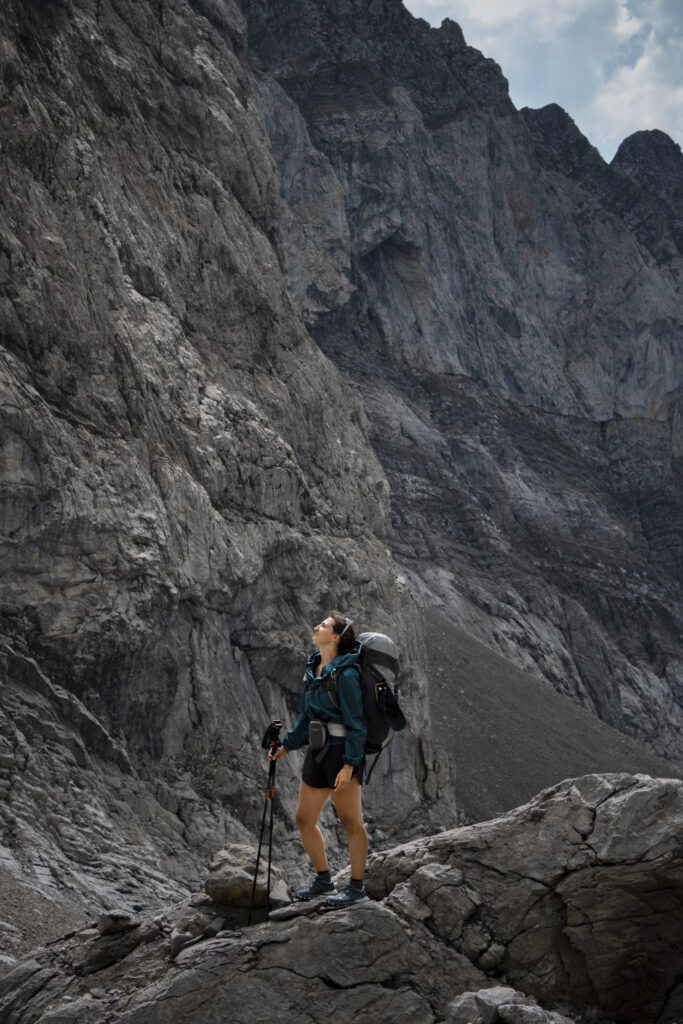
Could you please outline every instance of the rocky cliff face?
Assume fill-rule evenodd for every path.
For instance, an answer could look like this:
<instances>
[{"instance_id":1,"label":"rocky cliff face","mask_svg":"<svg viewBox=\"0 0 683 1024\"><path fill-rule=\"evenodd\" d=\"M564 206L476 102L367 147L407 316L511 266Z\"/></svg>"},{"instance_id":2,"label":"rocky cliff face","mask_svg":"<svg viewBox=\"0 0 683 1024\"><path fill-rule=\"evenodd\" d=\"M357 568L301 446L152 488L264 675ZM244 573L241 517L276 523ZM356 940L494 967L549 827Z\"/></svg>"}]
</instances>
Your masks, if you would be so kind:
<instances>
[{"instance_id":1,"label":"rocky cliff face","mask_svg":"<svg viewBox=\"0 0 683 1024\"><path fill-rule=\"evenodd\" d=\"M314 624L329 605L348 608L356 622L394 633L403 643L415 701L413 738L402 742L402 771L391 773L375 814L386 829L399 820L420 824L443 779L430 740L419 628L408 587L399 585L388 549L388 483L368 441L368 424L360 402L303 328L282 271L279 184L245 51L245 18L233 3L29 2L3 5L0 29L3 53L0 223L1 333L0 523L3 529L3 575L0 610L3 656L3 787L8 796L2 836L9 866L29 886L55 862L61 880L74 849L66 822L74 808L59 795L72 768L85 830L94 829L91 855L131 899L152 898L144 834L171 833L177 885L228 836L257 826L265 783L260 738L272 715L290 719L297 706L301 662ZM131 804L130 834L114 830L129 851L110 861L98 843L120 810L117 792ZM284 802L278 828L291 830L297 771L290 764L280 773ZM90 882L71 858L76 898L90 892ZM446 819L454 811L444 795Z\"/></svg>"},{"instance_id":2,"label":"rocky cliff face","mask_svg":"<svg viewBox=\"0 0 683 1024\"><path fill-rule=\"evenodd\" d=\"M629 139L608 169L559 110L517 113L498 67L467 46L456 24L432 31L393 0L366 2L176 0L160 5L130 0L16 0L1 9L0 307L0 523L4 534L0 619L3 708L0 750L0 885L38 916L72 923L117 901L129 910L186 896L203 863L225 841L242 843L258 828L265 781L259 740L270 716L295 714L301 661L313 622L332 604L347 608L358 623L392 632L404 648L412 736L401 736L377 770L384 783L367 795L373 841L455 822L451 764L432 744L420 606L436 609L606 720L670 757L681 757L681 510L680 151L657 133ZM276 834L291 881L303 870L292 821L298 766L282 769ZM18 919L1 952L11 957L41 933ZM464 672L428 634L432 671ZM339 826L327 818L334 857Z\"/></svg>"},{"instance_id":3,"label":"rocky cliff face","mask_svg":"<svg viewBox=\"0 0 683 1024\"><path fill-rule=\"evenodd\" d=\"M362 396L372 427L372 441L392 487L393 552L421 599L618 728L644 740L660 755L681 758L681 606L683 477L681 455L681 152L663 133L641 133L626 141L609 167L559 108L515 112L498 68L466 45L458 28L448 21L437 31L412 18L397 0L373 3L297 0L284 4L245 0L251 61L264 77L260 98L281 176L285 202L286 258L292 289L314 336Z\"/></svg>"}]
</instances>

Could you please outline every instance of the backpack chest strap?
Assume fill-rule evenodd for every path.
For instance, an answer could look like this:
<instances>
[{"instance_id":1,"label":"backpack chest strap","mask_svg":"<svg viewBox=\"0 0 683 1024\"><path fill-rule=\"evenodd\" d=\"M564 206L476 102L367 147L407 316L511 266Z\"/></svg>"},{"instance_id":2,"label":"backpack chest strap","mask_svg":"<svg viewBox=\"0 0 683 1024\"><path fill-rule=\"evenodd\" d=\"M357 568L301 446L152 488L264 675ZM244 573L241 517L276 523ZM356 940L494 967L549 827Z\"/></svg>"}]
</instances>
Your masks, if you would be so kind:
<instances>
[{"instance_id":1,"label":"backpack chest strap","mask_svg":"<svg viewBox=\"0 0 683 1024\"><path fill-rule=\"evenodd\" d=\"M340 706L338 695L338 689L337 678L341 670L335 667L325 678L318 681L316 686L311 689L317 690L321 689L325 691L335 707L339 710ZM359 672L357 665L347 666Z\"/></svg>"},{"instance_id":2,"label":"backpack chest strap","mask_svg":"<svg viewBox=\"0 0 683 1024\"><path fill-rule=\"evenodd\" d=\"M309 686L310 692L316 692L321 690L327 693L335 706L339 707L337 695L337 669L334 669L323 678L317 677L313 686Z\"/></svg>"}]
</instances>

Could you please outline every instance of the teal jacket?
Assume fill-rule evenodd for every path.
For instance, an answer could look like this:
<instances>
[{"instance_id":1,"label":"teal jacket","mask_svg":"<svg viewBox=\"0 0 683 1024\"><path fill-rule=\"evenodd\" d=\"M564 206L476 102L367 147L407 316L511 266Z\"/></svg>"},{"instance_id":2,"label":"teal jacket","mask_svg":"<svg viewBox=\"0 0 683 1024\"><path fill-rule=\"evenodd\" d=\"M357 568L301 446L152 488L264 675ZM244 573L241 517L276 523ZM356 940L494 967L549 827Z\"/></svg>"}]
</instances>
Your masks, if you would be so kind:
<instances>
[{"instance_id":1,"label":"teal jacket","mask_svg":"<svg viewBox=\"0 0 683 1024\"><path fill-rule=\"evenodd\" d=\"M301 703L301 713L294 726L284 736L282 742L289 750L298 749L308 743L308 727L311 720L340 723L346 726L346 737L330 737L330 745L345 744L344 763L357 766L364 757L364 748L367 731L363 709L359 673L352 666L358 661L358 655L353 653L339 655L324 667L319 677L315 674L320 661L320 653L316 652L308 658L304 680L304 687ZM335 706L325 689L325 682L333 670L337 671L337 696L340 707Z\"/></svg>"}]
</instances>

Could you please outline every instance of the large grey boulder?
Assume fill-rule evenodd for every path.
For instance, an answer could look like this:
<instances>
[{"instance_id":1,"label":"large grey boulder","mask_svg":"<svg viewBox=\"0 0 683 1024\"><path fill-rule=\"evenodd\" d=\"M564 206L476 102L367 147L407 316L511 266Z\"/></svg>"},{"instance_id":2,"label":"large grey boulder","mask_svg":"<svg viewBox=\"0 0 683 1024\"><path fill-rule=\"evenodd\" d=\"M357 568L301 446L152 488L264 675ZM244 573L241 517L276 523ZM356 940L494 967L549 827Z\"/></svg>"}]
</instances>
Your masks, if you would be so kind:
<instances>
[{"instance_id":1,"label":"large grey boulder","mask_svg":"<svg viewBox=\"0 0 683 1024\"><path fill-rule=\"evenodd\" d=\"M211 863L209 872L204 885L205 892L217 905L231 907L250 907L253 893L255 907L266 905L268 890L267 841L263 846L258 875L253 879L256 872L257 850L241 844L232 844L217 852ZM271 865L271 878L270 899L271 907L290 903L286 874L281 868Z\"/></svg>"},{"instance_id":2,"label":"large grey boulder","mask_svg":"<svg viewBox=\"0 0 683 1024\"><path fill-rule=\"evenodd\" d=\"M477 966L493 971L516 988L539 999L540 1003L586 1007L610 1019L637 1021L674 1021L680 981L679 960L683 937L679 907L683 892L683 875L679 853L683 829L683 784L678 780L654 780L644 776L605 775L564 782L503 817L403 846L373 858L369 881L370 892L383 898L407 920L418 919L457 950L465 952Z\"/></svg>"},{"instance_id":3,"label":"large grey boulder","mask_svg":"<svg viewBox=\"0 0 683 1024\"><path fill-rule=\"evenodd\" d=\"M447 1011L447 1024L522 1024L574 1024L570 1019L558 1013L544 1011L535 1001L508 987L502 986L495 986L475 992L469 992L457 997L449 1005Z\"/></svg>"},{"instance_id":4,"label":"large grey boulder","mask_svg":"<svg viewBox=\"0 0 683 1024\"><path fill-rule=\"evenodd\" d=\"M223 919L216 904L198 896L114 934L92 927L43 948L17 964L0 984L0 1014L10 1024L55 1022L57 1011L92 1024L109 1022L213 1024L229 1019L237 1024L255 1024L276 1006L278 1020L320 1022L331 1018L387 1024L394 1020L458 1024L561 1024L581 1020L642 1024L677 1024L683 999L680 964L683 936L680 911L683 890L680 851L683 834L683 782L609 774L566 781L501 818L419 839L371 857L367 879L372 902L349 910L294 909L294 916L275 910L272 920L250 927Z\"/></svg>"}]
</instances>

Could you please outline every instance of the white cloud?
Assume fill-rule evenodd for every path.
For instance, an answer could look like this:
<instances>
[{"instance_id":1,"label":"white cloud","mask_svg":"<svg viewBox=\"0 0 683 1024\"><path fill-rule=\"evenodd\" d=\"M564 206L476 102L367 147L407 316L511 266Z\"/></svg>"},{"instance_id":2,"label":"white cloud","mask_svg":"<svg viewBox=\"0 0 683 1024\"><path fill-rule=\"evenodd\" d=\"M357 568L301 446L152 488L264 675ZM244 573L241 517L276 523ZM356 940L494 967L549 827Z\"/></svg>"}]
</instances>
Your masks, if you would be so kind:
<instances>
[{"instance_id":1,"label":"white cloud","mask_svg":"<svg viewBox=\"0 0 683 1024\"><path fill-rule=\"evenodd\" d=\"M438 18L450 17L464 25L481 30L495 30L496 34L511 25L516 25L518 31L526 30L539 38L552 38L565 26L574 21L580 12L594 6L595 0L507 0L504 5L498 0L408 0L403 4L417 16L425 18L434 24ZM618 4L618 0L608 0L609 5Z\"/></svg>"},{"instance_id":2,"label":"white cloud","mask_svg":"<svg viewBox=\"0 0 683 1024\"><path fill-rule=\"evenodd\" d=\"M623 138L635 130L662 128L679 141L683 139L683 76L673 75L668 50L658 39L653 29L649 34L643 50L633 66L621 66L609 77L595 98L588 119L589 128L598 133L609 142L611 148L616 148Z\"/></svg>"},{"instance_id":3,"label":"white cloud","mask_svg":"<svg viewBox=\"0 0 683 1024\"><path fill-rule=\"evenodd\" d=\"M608 160L621 140L636 130L657 127L669 133L679 143L683 142L683 5L680 0L508 0L504 5L498 0L403 0L409 11L437 25L447 16L461 24L467 42L496 60L509 80L511 97L516 105L538 107L554 101L562 105Z\"/></svg>"},{"instance_id":4,"label":"white cloud","mask_svg":"<svg viewBox=\"0 0 683 1024\"><path fill-rule=\"evenodd\" d=\"M497 31L513 24L524 26L540 39L552 39L565 26L575 20L577 13L589 7L595 0L555 0L551 3L546 0L507 0L503 6L499 0L459 0L454 4L446 5L442 3L438 6L448 6L458 8L461 17L484 29L493 29Z\"/></svg>"},{"instance_id":5,"label":"white cloud","mask_svg":"<svg viewBox=\"0 0 683 1024\"><path fill-rule=\"evenodd\" d=\"M630 11L626 3L621 3L618 10L616 23L614 28L615 34L620 41L625 41L631 38L639 32L642 28L644 23Z\"/></svg>"}]
</instances>

